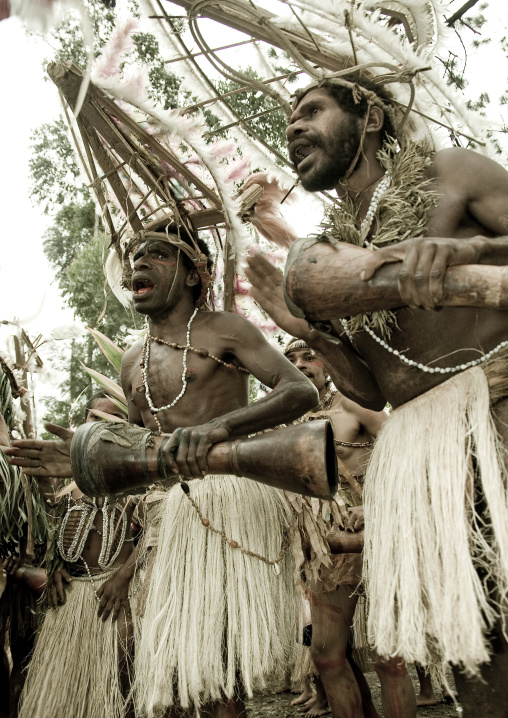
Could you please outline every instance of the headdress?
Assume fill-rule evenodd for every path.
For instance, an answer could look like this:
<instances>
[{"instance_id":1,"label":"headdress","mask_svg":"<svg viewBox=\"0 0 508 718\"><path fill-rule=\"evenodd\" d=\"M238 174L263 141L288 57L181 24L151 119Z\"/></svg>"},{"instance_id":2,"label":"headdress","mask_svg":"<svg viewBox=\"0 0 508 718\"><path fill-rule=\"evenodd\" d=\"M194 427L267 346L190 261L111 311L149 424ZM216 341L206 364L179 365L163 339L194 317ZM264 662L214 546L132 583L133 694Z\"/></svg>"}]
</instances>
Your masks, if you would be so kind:
<instances>
[{"instance_id":1,"label":"headdress","mask_svg":"<svg viewBox=\"0 0 508 718\"><path fill-rule=\"evenodd\" d=\"M190 34L200 50L203 63L210 64L225 77L238 83L243 91L262 92L288 114L291 109L291 93L287 88L288 77L308 86L309 80L317 86L330 82L347 85L344 75L353 71L361 73L382 89L389 84L393 102L385 103L382 95L368 90L368 100L394 115L395 127L404 127L408 136L418 141L430 135L438 146L448 135L456 143L473 140L481 147L485 144L482 133L487 126L479 114L468 110L462 100L442 77L442 68L436 57L453 31L444 23L445 5L442 0L301 0L273 0L270 10L246 0L196 0L173 0L174 4L185 7ZM251 35L252 51L263 76L251 77L233 66L225 47L213 47L213 24L200 22L203 16ZM207 106L223 122L227 99L215 96L200 81L201 105L213 103ZM194 55L184 55L180 50L180 62L173 65L176 72L184 71L193 82L193 89L202 67ZM171 22L156 12L154 0L142 0L140 8L147 17L156 17L157 32L170 34ZM279 49L292 61L287 75L280 75L281 58ZM226 122L240 133L247 122L238 115L235 123ZM354 94L366 94L359 83L349 83Z\"/></svg>"},{"instance_id":2,"label":"headdress","mask_svg":"<svg viewBox=\"0 0 508 718\"><path fill-rule=\"evenodd\" d=\"M291 338L287 343L283 350L283 354L286 356L293 351L298 351L307 349L311 350L304 340L297 338Z\"/></svg>"}]
</instances>

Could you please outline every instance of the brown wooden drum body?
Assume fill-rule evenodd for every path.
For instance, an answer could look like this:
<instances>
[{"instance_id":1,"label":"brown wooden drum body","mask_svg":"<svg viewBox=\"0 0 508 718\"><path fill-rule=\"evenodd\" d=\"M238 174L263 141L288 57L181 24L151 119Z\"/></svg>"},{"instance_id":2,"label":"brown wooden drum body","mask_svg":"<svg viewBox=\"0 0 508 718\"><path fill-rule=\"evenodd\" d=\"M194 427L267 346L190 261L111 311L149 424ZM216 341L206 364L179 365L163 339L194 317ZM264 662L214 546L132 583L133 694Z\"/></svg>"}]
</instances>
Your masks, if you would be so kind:
<instances>
[{"instance_id":1,"label":"brown wooden drum body","mask_svg":"<svg viewBox=\"0 0 508 718\"><path fill-rule=\"evenodd\" d=\"M324 499L333 499L337 490L338 474L332 425L326 419L296 425L244 439L216 444L208 452L209 474L232 474L255 480L273 487ZM163 436L153 436L151 431L131 424L91 422L81 425L75 432L71 446L71 460L74 478L81 491L90 496L138 493L151 484L163 480L167 486L177 482L178 478L166 479L159 473L157 467L159 451Z\"/></svg>"},{"instance_id":2,"label":"brown wooden drum body","mask_svg":"<svg viewBox=\"0 0 508 718\"><path fill-rule=\"evenodd\" d=\"M364 282L359 278L366 261L372 255L370 250L340 242L333 244L318 238L302 238L293 243L287 261L285 273L285 290L288 307L294 315L316 321L327 321L347 317L364 312L382 309L392 309L403 305L398 288L398 279L401 263L387 264L380 268L371 280ZM483 307L508 310L508 266L461 265L447 269L444 285L445 293L440 305Z\"/></svg>"}]
</instances>

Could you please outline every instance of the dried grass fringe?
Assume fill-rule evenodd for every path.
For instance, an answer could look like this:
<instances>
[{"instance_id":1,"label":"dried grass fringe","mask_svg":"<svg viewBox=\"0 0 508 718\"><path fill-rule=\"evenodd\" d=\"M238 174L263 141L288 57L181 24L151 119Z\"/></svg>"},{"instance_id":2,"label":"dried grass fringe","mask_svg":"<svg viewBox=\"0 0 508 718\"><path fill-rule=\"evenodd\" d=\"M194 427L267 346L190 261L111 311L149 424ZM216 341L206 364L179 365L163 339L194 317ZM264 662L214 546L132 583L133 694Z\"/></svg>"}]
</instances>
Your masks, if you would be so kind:
<instances>
[{"instance_id":1,"label":"dried grass fringe","mask_svg":"<svg viewBox=\"0 0 508 718\"><path fill-rule=\"evenodd\" d=\"M385 170L391 174L392 179L388 190L381 196L375 216L377 228L371 240L374 250L396 244L411 237L420 237L426 234L429 214L436 202L436 194L430 188L430 182L425 177L425 171L431 163L434 149L431 143L427 141L417 143L409 141L400 149L397 141L393 139L386 140L378 154L378 159ZM321 226L322 231L340 241L359 246L361 242L359 228L360 224L357 219L359 206L346 196L332 206ZM386 339L390 337L392 329L397 326L395 313L389 309L355 315L347 320L348 330L352 335L366 326L378 332Z\"/></svg>"},{"instance_id":2,"label":"dried grass fringe","mask_svg":"<svg viewBox=\"0 0 508 718\"><path fill-rule=\"evenodd\" d=\"M53 718L122 718L124 714L124 697L122 693L119 674L119 660L117 624L108 619L105 623L97 615L98 603L88 577L74 577L67 589L66 603L56 609L48 610L37 640L22 695L19 718ZM96 589L116 572L116 568L93 577Z\"/></svg>"},{"instance_id":3,"label":"dried grass fringe","mask_svg":"<svg viewBox=\"0 0 508 718\"><path fill-rule=\"evenodd\" d=\"M505 472L495 427L490 414L488 383L483 369L476 367L463 372L394 411L378 436L371 458L364 490L366 536L364 552L364 574L369 603L368 632L370 641L382 656L403 656L408 663L416 661L428 668L437 679L443 679L446 663L458 665L470 675L477 674L482 663L489 660L488 632L499 619L508 592L508 507ZM475 511L475 499L482 498L486 509L481 519ZM507 376L506 361L500 373Z\"/></svg>"},{"instance_id":4,"label":"dried grass fringe","mask_svg":"<svg viewBox=\"0 0 508 718\"><path fill-rule=\"evenodd\" d=\"M135 704L139 715L160 716L168 706L197 707L207 702L233 696L237 682L242 683L248 697L256 690L265 688L267 680L281 673L287 665L294 647L296 628L290 551L286 552L279 575L265 563L225 544L221 537L205 528L178 484L168 491L158 510L158 545L149 584L135 660ZM292 515L282 492L246 479L227 476L210 476L202 480L189 480L190 494L213 525L241 545L270 559L277 558Z\"/></svg>"}]
</instances>

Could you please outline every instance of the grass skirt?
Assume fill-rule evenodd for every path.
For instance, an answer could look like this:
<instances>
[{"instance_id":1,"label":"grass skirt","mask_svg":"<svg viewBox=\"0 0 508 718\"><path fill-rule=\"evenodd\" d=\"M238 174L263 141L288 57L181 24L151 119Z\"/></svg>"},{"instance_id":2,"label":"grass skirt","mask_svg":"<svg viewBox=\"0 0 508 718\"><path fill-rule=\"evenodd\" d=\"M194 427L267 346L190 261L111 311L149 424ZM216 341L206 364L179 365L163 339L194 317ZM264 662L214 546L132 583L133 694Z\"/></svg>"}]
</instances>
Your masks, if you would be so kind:
<instances>
[{"instance_id":1,"label":"grass skirt","mask_svg":"<svg viewBox=\"0 0 508 718\"><path fill-rule=\"evenodd\" d=\"M120 686L117 624L108 619L105 623L97 616L98 604L89 577L73 577L71 584L67 587L65 603L57 608L48 610L38 636L21 699L19 718L121 718L124 714L124 699ZM116 572L115 568L94 577L95 590Z\"/></svg>"},{"instance_id":2,"label":"grass skirt","mask_svg":"<svg viewBox=\"0 0 508 718\"><path fill-rule=\"evenodd\" d=\"M239 682L249 696L285 668L294 645L296 633L290 551L286 551L278 576L273 567L228 545L222 538L205 527L179 485L167 491L165 500L158 505L158 546L147 573L148 586L135 660L135 704L139 715L159 716L167 706L195 707L225 697L232 697ZM201 480L189 481L190 495L213 527L224 531L225 535L242 546L271 560L277 558L289 526L290 514L282 492L247 479L227 476L208 476Z\"/></svg>"},{"instance_id":3,"label":"grass skirt","mask_svg":"<svg viewBox=\"0 0 508 718\"><path fill-rule=\"evenodd\" d=\"M488 632L499 618L501 606L505 606L508 586L508 508L505 470L500 457L496 431L490 414L489 389L484 371L477 366L463 372L395 410L379 434L371 458L364 489L365 521L364 576L369 599L368 632L370 641L382 656L401 656L408 662L418 661L437 677L448 662L461 666L470 674L477 673L482 663L489 660Z\"/></svg>"}]
</instances>

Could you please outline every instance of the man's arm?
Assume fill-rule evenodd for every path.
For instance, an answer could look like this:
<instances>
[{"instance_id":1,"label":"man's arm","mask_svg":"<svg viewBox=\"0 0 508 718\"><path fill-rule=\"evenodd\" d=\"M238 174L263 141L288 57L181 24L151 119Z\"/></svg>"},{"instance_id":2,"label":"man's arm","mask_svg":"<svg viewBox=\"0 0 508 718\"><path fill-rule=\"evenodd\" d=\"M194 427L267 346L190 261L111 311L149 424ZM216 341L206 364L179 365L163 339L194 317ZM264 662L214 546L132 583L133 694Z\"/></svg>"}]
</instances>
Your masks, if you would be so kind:
<instances>
[{"instance_id":1,"label":"man's arm","mask_svg":"<svg viewBox=\"0 0 508 718\"><path fill-rule=\"evenodd\" d=\"M289 423L316 406L319 400L316 389L306 377L268 343L260 331L244 318L232 313L222 313L214 321L224 323L222 334L226 339L225 352L234 355L244 367L265 385L273 389L269 395L249 405L216 418L200 426L176 429L163 449L165 459L173 473L182 473L187 476L200 476L207 473L207 453L213 444L240 436L245 436L284 423Z\"/></svg>"},{"instance_id":2,"label":"man's arm","mask_svg":"<svg viewBox=\"0 0 508 718\"><path fill-rule=\"evenodd\" d=\"M386 402L372 374L345 338L339 344L330 341L309 326L305 320L294 317L287 308L283 293L283 276L261 253L248 258L248 266L245 273L252 286L251 294L260 307L273 319L278 326L289 334L303 339L310 347L320 354L335 385L346 397L368 409L376 411L381 410Z\"/></svg>"},{"instance_id":3,"label":"man's arm","mask_svg":"<svg viewBox=\"0 0 508 718\"><path fill-rule=\"evenodd\" d=\"M457 148L440 151L435 156L430 177L436 182L437 190L441 188L446 196L453 195L464 216L469 215L485 228L485 235L499 235L494 237L479 235L464 238L436 236L430 236L406 240L397 245L381 249L372 254L361 276L364 281L370 280L379 268L388 263L401 262L399 274L399 289L403 303L412 308L434 309L444 295L443 283L447 267L467 264L508 265L508 172L497 163L473 151ZM435 220L437 228L440 223L439 208ZM435 234L431 221L428 234Z\"/></svg>"}]
</instances>

